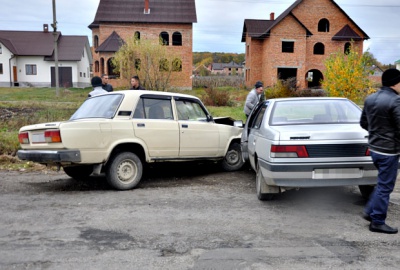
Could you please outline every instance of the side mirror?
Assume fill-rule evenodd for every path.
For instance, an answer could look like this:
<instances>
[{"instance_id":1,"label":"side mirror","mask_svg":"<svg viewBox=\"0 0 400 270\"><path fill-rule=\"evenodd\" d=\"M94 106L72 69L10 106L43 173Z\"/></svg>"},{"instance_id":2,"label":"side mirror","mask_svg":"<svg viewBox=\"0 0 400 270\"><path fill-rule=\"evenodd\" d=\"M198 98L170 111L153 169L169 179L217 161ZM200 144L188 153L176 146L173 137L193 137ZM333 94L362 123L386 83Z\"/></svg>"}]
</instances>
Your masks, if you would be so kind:
<instances>
[{"instance_id":1,"label":"side mirror","mask_svg":"<svg viewBox=\"0 0 400 270\"><path fill-rule=\"evenodd\" d=\"M234 128L235 127L243 128L244 126L243 121L241 120L235 120L233 124Z\"/></svg>"}]
</instances>

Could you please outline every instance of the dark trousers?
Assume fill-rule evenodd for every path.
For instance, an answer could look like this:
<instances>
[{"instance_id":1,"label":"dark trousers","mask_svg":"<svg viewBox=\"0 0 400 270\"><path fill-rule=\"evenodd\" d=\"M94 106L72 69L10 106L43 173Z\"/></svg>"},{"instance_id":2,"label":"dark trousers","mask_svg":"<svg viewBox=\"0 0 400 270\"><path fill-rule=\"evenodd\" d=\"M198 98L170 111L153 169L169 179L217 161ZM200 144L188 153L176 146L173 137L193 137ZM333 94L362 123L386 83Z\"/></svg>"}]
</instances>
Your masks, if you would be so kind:
<instances>
[{"instance_id":1,"label":"dark trousers","mask_svg":"<svg viewBox=\"0 0 400 270\"><path fill-rule=\"evenodd\" d=\"M378 175L377 184L373 192L370 197L365 209L365 213L370 215L371 219L374 224L385 224L390 196L394 188L397 176L398 167L399 159L399 155L393 156L388 156L375 153L371 151L371 156L374 163L378 170Z\"/></svg>"}]
</instances>

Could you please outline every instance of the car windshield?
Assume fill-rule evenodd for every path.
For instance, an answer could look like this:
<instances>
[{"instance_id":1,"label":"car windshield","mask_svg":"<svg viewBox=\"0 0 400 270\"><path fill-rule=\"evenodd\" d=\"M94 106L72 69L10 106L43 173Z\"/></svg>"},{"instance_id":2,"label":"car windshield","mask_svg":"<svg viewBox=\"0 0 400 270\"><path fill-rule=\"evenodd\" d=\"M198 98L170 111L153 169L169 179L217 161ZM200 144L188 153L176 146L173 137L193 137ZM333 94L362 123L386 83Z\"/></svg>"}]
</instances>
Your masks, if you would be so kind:
<instances>
[{"instance_id":1,"label":"car windshield","mask_svg":"<svg viewBox=\"0 0 400 270\"><path fill-rule=\"evenodd\" d=\"M287 100L277 101L274 106L270 119L270 125L306 124L321 124L344 123L358 123L361 115L361 109L352 102L346 99L310 99L306 100Z\"/></svg>"},{"instance_id":2,"label":"car windshield","mask_svg":"<svg viewBox=\"0 0 400 270\"><path fill-rule=\"evenodd\" d=\"M71 116L70 120L74 120L86 118L112 118L115 114L121 102L123 95L119 94L115 94L109 95L96 96L86 100L75 113Z\"/></svg>"}]
</instances>

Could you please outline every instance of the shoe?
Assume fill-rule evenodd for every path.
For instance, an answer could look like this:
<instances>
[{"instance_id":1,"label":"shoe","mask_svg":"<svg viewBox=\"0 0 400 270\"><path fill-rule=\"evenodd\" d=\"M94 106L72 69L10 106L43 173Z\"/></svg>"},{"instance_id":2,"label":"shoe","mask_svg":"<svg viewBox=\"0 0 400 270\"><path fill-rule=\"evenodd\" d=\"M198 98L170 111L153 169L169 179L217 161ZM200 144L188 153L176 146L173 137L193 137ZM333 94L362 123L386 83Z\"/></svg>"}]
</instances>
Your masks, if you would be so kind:
<instances>
[{"instance_id":1,"label":"shoe","mask_svg":"<svg viewBox=\"0 0 400 270\"><path fill-rule=\"evenodd\" d=\"M398 233L398 229L397 228L393 228L389 226L386 224L375 224L371 222L370 227L369 225L369 230L372 232L376 232L390 234L394 234Z\"/></svg>"},{"instance_id":2,"label":"shoe","mask_svg":"<svg viewBox=\"0 0 400 270\"><path fill-rule=\"evenodd\" d=\"M363 213L361 215L363 219L365 219L367 221L371 222L372 220L372 219L369 214Z\"/></svg>"}]
</instances>

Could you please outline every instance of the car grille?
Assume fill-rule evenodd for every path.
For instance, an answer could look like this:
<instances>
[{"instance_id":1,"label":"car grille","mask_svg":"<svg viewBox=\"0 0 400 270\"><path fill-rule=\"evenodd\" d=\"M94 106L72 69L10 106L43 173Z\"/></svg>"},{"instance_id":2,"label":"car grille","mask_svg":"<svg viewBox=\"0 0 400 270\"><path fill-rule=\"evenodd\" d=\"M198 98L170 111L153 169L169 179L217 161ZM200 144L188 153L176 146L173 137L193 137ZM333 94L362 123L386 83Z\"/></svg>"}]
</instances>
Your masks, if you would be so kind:
<instances>
[{"instance_id":1,"label":"car grille","mask_svg":"<svg viewBox=\"0 0 400 270\"><path fill-rule=\"evenodd\" d=\"M307 152L310 158L315 158L336 157L356 157L365 156L368 147L367 144L336 144L332 145L306 145Z\"/></svg>"}]
</instances>

